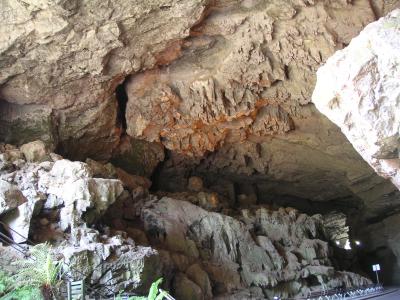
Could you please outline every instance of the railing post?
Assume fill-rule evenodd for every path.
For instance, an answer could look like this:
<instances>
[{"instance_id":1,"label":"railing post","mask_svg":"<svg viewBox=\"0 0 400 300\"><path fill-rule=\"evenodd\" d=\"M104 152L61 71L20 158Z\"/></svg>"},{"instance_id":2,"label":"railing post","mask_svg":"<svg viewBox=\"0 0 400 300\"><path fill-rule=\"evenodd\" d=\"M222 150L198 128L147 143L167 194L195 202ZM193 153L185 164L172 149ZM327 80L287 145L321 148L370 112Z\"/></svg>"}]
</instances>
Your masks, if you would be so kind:
<instances>
[{"instance_id":1,"label":"railing post","mask_svg":"<svg viewBox=\"0 0 400 300\"><path fill-rule=\"evenodd\" d=\"M68 296L68 300L84 300L86 295L84 280L79 280L81 281L76 281L68 282L67 291Z\"/></svg>"}]
</instances>

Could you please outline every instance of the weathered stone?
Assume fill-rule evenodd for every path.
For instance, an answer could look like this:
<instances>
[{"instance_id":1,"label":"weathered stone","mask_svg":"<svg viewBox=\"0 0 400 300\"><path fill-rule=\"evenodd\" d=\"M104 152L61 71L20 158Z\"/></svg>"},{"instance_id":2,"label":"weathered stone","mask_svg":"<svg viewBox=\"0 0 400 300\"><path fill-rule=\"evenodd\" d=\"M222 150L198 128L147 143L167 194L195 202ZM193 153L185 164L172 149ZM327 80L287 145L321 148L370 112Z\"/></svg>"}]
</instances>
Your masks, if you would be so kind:
<instances>
[{"instance_id":1,"label":"weathered stone","mask_svg":"<svg viewBox=\"0 0 400 300\"><path fill-rule=\"evenodd\" d=\"M190 33L190 29L202 16L206 2L202 0L191 0L184 3L177 1L170 1L166 4L155 1L140 2L133 0L123 3L105 4L100 0L77 6L75 2L31 5L22 5L16 0L1 2L0 51L2 66L2 72L0 78L0 98L22 107L17 112L15 127L24 128L25 132L32 131L38 135L51 135L52 129L57 128L57 138L63 150L76 158L85 158L89 156L99 159L110 157L113 148L117 145L120 131L117 125L117 102L114 95L114 90L127 74L150 68L158 64L164 50L173 42L187 37ZM37 114L31 118L37 126L30 126L23 117L28 105L39 105L49 110L51 114ZM51 121L49 126L40 125L42 120ZM54 121L46 116L54 116ZM22 135L29 138L29 134Z\"/></svg>"},{"instance_id":2,"label":"weathered stone","mask_svg":"<svg viewBox=\"0 0 400 300\"><path fill-rule=\"evenodd\" d=\"M0 100L0 140L8 143L20 145L31 141L40 140L44 141L47 146L51 149L55 147L57 143L56 126L51 108L44 105L31 104L25 105L20 105Z\"/></svg>"},{"instance_id":3,"label":"weathered stone","mask_svg":"<svg viewBox=\"0 0 400 300\"><path fill-rule=\"evenodd\" d=\"M29 238L32 217L37 210L39 206L39 202L34 202L28 201L18 206L16 209L9 212L2 216L1 220L7 225L6 229L11 237L15 243L22 243L26 242Z\"/></svg>"},{"instance_id":4,"label":"weathered stone","mask_svg":"<svg viewBox=\"0 0 400 300\"><path fill-rule=\"evenodd\" d=\"M347 218L345 214L337 212L331 212L331 213L324 215L323 218L325 233L329 240L333 242L337 245L343 248L347 248L350 246L349 241L349 226L347 226Z\"/></svg>"},{"instance_id":5,"label":"weathered stone","mask_svg":"<svg viewBox=\"0 0 400 300\"><path fill-rule=\"evenodd\" d=\"M13 209L17 207L27 201L26 199L16 185L11 184L8 182L1 179L0 180L0 215Z\"/></svg>"},{"instance_id":6,"label":"weathered stone","mask_svg":"<svg viewBox=\"0 0 400 300\"><path fill-rule=\"evenodd\" d=\"M149 242L145 233L145 232L139 229L133 228L131 228L127 227L129 228L124 228L124 232L125 230L129 236L134 240L137 245L145 246L149 246Z\"/></svg>"},{"instance_id":7,"label":"weathered stone","mask_svg":"<svg viewBox=\"0 0 400 300\"><path fill-rule=\"evenodd\" d=\"M113 165L109 163L107 164L103 164L92 159L88 158L85 162L91 170L93 175L93 177L106 178L116 178L117 176L116 171Z\"/></svg>"},{"instance_id":8,"label":"weathered stone","mask_svg":"<svg viewBox=\"0 0 400 300\"><path fill-rule=\"evenodd\" d=\"M77 220L81 220L83 216L88 223L92 223L102 215L110 205L114 203L123 190L122 183L118 180L113 179L93 178L92 171L87 164L79 162L72 162L68 160L57 160L54 164L49 173L43 174L40 178L38 183L41 191L47 194L46 208L53 208L59 206L65 206L61 209L60 220L61 228L64 230Z\"/></svg>"},{"instance_id":9,"label":"weathered stone","mask_svg":"<svg viewBox=\"0 0 400 300\"><path fill-rule=\"evenodd\" d=\"M193 264L186 270L186 274L189 279L198 285L201 289L203 293L204 297L204 299L212 299L213 296L210 282L209 278L206 272L197 264Z\"/></svg>"},{"instance_id":10,"label":"weathered stone","mask_svg":"<svg viewBox=\"0 0 400 300\"><path fill-rule=\"evenodd\" d=\"M400 18L400 10L395 10L387 16L369 25L344 49L335 53L317 73L318 79L313 95L313 101L319 110L340 127L342 131L360 154L374 169L380 175L390 179L400 190L400 160L399 153L400 139L400 108L398 100L400 96L400 85L397 79L400 77L400 71L398 67L400 60L398 53L400 46L399 30Z\"/></svg>"},{"instance_id":11,"label":"weathered stone","mask_svg":"<svg viewBox=\"0 0 400 300\"><path fill-rule=\"evenodd\" d=\"M398 231L400 224L400 214L395 214L372 224L365 226L359 230L357 238L360 240L362 249L364 249L366 253L359 253L363 255L363 259L366 263L368 265L379 263L383 271L380 275L381 279L390 284L398 284L400 281L400 239ZM374 275L369 268L368 270L370 275Z\"/></svg>"},{"instance_id":12,"label":"weathered stone","mask_svg":"<svg viewBox=\"0 0 400 300\"><path fill-rule=\"evenodd\" d=\"M48 153L45 145L42 141L38 140L39 141L35 141L22 145L20 148L21 152L24 154L25 158L28 162L41 162L49 159Z\"/></svg>"},{"instance_id":13,"label":"weathered stone","mask_svg":"<svg viewBox=\"0 0 400 300\"><path fill-rule=\"evenodd\" d=\"M75 245L68 245L56 249L63 254L66 263L70 265L69 272L73 278L80 279L84 275L88 277L91 284L99 284L103 287L99 291L104 295L110 295L110 292L117 293L120 289L124 289L128 292L133 290L144 294L154 279L160 276L160 259L155 250L147 247L135 247L125 239L120 236L109 237L101 240L98 231L87 229L78 229L79 235L79 239Z\"/></svg>"},{"instance_id":14,"label":"weathered stone","mask_svg":"<svg viewBox=\"0 0 400 300\"><path fill-rule=\"evenodd\" d=\"M189 279L183 274L180 273L175 276L174 283L174 287L175 293L177 300L193 299L194 300L201 300L205 299L201 289L199 286Z\"/></svg>"},{"instance_id":15,"label":"weathered stone","mask_svg":"<svg viewBox=\"0 0 400 300\"><path fill-rule=\"evenodd\" d=\"M229 294L236 290L244 290L252 287L258 287L265 291L272 291L277 295L293 296L307 293L310 288L318 288L312 284L312 278L317 278L331 288L346 284L368 283L367 279L354 274L353 279L349 279L347 275L336 272L329 259L328 243L320 239L326 238L321 233L323 229L322 216L316 215L311 217L292 209L280 209L276 211L270 211L264 208L254 208L250 210L242 210L241 222L234 218L214 212L208 212L186 201L180 201L164 197L145 204L141 215L150 243L163 245L167 250L181 253L189 257L200 259L213 287L214 296ZM207 295L203 281L193 275L201 275L201 271L193 271L193 266L185 271L188 277L202 288L204 295ZM198 254L194 257L192 245L195 245ZM257 243L252 239L255 234ZM290 285L289 291L285 285Z\"/></svg>"},{"instance_id":16,"label":"weathered stone","mask_svg":"<svg viewBox=\"0 0 400 300\"><path fill-rule=\"evenodd\" d=\"M150 188L151 184L150 180L144 177L137 175L130 174L126 172L122 169L120 168L116 168L116 174L118 179L123 183L124 187L130 190L133 190L139 187L142 187L146 189Z\"/></svg>"}]
</instances>

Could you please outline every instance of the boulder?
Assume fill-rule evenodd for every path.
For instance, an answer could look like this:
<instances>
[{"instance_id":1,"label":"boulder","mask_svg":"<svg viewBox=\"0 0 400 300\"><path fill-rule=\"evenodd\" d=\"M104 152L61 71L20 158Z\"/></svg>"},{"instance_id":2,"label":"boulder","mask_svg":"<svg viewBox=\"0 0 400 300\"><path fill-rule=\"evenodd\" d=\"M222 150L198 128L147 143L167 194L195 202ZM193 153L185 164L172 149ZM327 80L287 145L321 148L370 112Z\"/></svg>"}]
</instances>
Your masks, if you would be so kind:
<instances>
[{"instance_id":1,"label":"boulder","mask_svg":"<svg viewBox=\"0 0 400 300\"><path fill-rule=\"evenodd\" d=\"M86 228L78 228L75 233L80 237L75 239L75 243L61 245L54 250L63 255L65 263L70 266L67 271L71 277L79 281L84 275L91 285L100 285L99 292L103 295L107 295L114 296L109 293L117 293L122 289L129 293L133 291L143 294L147 292L152 282L157 278L161 276L162 268L162 263L157 251L149 247L136 247L131 239L117 235L111 236L100 236L99 232L95 230Z\"/></svg>"},{"instance_id":2,"label":"boulder","mask_svg":"<svg viewBox=\"0 0 400 300\"><path fill-rule=\"evenodd\" d=\"M124 187L130 190L134 190L138 187L142 187L146 189L150 188L151 184L151 182L148 178L137 175L130 174L120 168L116 168L116 175L118 179L122 181Z\"/></svg>"},{"instance_id":3,"label":"boulder","mask_svg":"<svg viewBox=\"0 0 400 300\"><path fill-rule=\"evenodd\" d=\"M89 224L100 218L110 205L114 203L123 190L122 183L118 180L94 178L89 178L85 179L80 179L74 182L68 183L57 189L56 193L52 192L57 198L62 199L64 206L61 210L60 217L60 224L62 229L65 230L74 222L79 222L75 225L82 224L83 219Z\"/></svg>"},{"instance_id":4,"label":"boulder","mask_svg":"<svg viewBox=\"0 0 400 300\"><path fill-rule=\"evenodd\" d=\"M10 183L4 180L0 179L0 215L13 209L26 202L27 201L26 199L16 185Z\"/></svg>"},{"instance_id":5,"label":"boulder","mask_svg":"<svg viewBox=\"0 0 400 300\"><path fill-rule=\"evenodd\" d=\"M49 159L49 154L46 148L46 146L42 141L38 140L22 145L20 148L21 152L24 154L25 158L28 162L41 162Z\"/></svg>"},{"instance_id":6,"label":"boulder","mask_svg":"<svg viewBox=\"0 0 400 300\"><path fill-rule=\"evenodd\" d=\"M85 162L91 170L93 175L93 177L106 178L116 178L116 171L113 165L109 163L105 164L96 161L89 158L88 157Z\"/></svg>"},{"instance_id":7,"label":"boulder","mask_svg":"<svg viewBox=\"0 0 400 300\"><path fill-rule=\"evenodd\" d=\"M57 160L49 172L42 175L39 180L38 184L41 191L47 195L47 200L45 204L46 208L53 208L62 206L60 217L60 224L62 229L65 230L74 222L83 223L83 216L87 222L91 223L98 219L105 212L109 206L115 202L118 197L123 191L123 187L121 181L115 179L93 178L93 172L87 164L80 162L73 162L64 159L62 160Z\"/></svg>"},{"instance_id":8,"label":"boulder","mask_svg":"<svg viewBox=\"0 0 400 300\"><path fill-rule=\"evenodd\" d=\"M65 159L57 160L54 164L51 170L49 175L53 177L55 181L59 183L66 182L72 182L78 179L89 177L92 177L93 175L92 171L88 165L84 163L75 161L75 162Z\"/></svg>"},{"instance_id":9,"label":"boulder","mask_svg":"<svg viewBox=\"0 0 400 300\"><path fill-rule=\"evenodd\" d=\"M342 248L349 248L349 232L350 228L347 224L347 218L345 214L335 211L323 215L323 221L325 233L328 239L338 246Z\"/></svg>"},{"instance_id":10,"label":"boulder","mask_svg":"<svg viewBox=\"0 0 400 300\"><path fill-rule=\"evenodd\" d=\"M22 243L26 242L29 238L30 231L31 227L31 221L34 214L38 210L40 206L40 202L34 202L28 201L18 206L16 209L9 212L2 216L1 220L7 225L6 229L11 237L15 243Z\"/></svg>"},{"instance_id":11,"label":"boulder","mask_svg":"<svg viewBox=\"0 0 400 300\"><path fill-rule=\"evenodd\" d=\"M195 300L203 300L205 299L201 289L198 285L189 279L183 274L182 273L178 273L175 277L173 287L174 287L175 295L177 300L184 300L188 299Z\"/></svg>"},{"instance_id":12,"label":"boulder","mask_svg":"<svg viewBox=\"0 0 400 300\"><path fill-rule=\"evenodd\" d=\"M344 49L336 52L317 72L317 83L312 98L317 108L339 127L362 157L372 166L377 173L386 178L390 178L393 183L400 189L400 158L399 154L400 144L400 86L400 71L398 67L400 63L399 51L400 47L400 9L397 9L377 21L366 26L356 38Z\"/></svg>"}]
</instances>

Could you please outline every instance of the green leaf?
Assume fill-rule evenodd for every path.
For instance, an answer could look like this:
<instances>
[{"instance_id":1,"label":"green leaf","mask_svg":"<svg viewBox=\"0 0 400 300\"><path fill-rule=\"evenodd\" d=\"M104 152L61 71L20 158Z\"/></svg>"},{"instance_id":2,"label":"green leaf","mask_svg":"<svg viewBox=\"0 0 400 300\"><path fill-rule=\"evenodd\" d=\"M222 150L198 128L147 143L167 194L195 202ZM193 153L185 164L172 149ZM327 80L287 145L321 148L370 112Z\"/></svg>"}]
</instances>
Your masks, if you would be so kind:
<instances>
[{"instance_id":1,"label":"green leaf","mask_svg":"<svg viewBox=\"0 0 400 300\"><path fill-rule=\"evenodd\" d=\"M151 300L155 300L158 294L158 286L162 283L163 279L164 278L159 278L157 281L153 282L149 291L148 298L146 299Z\"/></svg>"}]
</instances>

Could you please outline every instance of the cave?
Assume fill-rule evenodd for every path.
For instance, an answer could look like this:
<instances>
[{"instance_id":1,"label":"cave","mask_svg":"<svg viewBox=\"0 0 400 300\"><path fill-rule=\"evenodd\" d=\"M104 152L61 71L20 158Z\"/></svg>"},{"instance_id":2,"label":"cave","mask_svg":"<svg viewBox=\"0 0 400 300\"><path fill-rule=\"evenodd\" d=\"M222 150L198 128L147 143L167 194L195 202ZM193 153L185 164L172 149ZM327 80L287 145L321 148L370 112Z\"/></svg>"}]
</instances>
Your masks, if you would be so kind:
<instances>
[{"instance_id":1,"label":"cave","mask_svg":"<svg viewBox=\"0 0 400 300\"><path fill-rule=\"evenodd\" d=\"M279 0L188 0L154 1L124 0L111 2L77 0L33 3L10 0L0 4L0 189L0 288L0 297L31 299L71 299L71 293L79 291L94 299L115 299L119 297L147 297L148 293L158 293L161 299L191 300L228 299L316 299L323 294L362 290L399 293L384 287L400 285L400 157L400 1ZM36 280L42 272L54 275L47 281ZM33 283L22 285L29 277Z\"/></svg>"}]
</instances>

